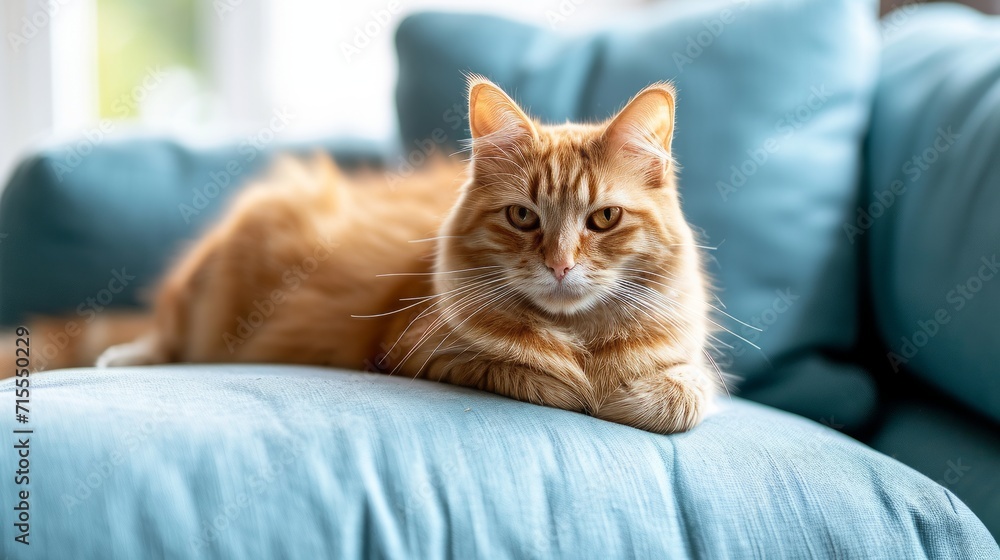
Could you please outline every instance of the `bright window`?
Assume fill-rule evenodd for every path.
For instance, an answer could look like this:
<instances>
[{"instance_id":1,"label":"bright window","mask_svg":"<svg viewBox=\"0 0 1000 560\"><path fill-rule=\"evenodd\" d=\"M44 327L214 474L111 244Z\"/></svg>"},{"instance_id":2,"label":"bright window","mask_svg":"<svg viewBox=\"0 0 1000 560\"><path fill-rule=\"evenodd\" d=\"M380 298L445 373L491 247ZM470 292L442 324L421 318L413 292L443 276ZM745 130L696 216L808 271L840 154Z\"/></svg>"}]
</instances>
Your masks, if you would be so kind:
<instances>
[{"instance_id":1,"label":"bright window","mask_svg":"<svg viewBox=\"0 0 1000 560\"><path fill-rule=\"evenodd\" d=\"M305 0L5 0L0 5L0 29L5 37L24 35L24 41L0 51L0 172L5 178L12 163L41 144L74 139L98 129L103 118L114 121L112 136L127 134L137 127L152 133L166 133L194 139L208 135L219 142L259 130L277 111L293 116L280 136L304 138L348 134L385 139L395 131L393 88L396 72L393 42L394 29L406 14L425 9L488 11L569 32L599 22L641 0L508 0L502 3L472 3L462 0L364 0L356 2Z\"/></svg>"},{"instance_id":2,"label":"bright window","mask_svg":"<svg viewBox=\"0 0 1000 560\"><path fill-rule=\"evenodd\" d=\"M207 69L201 47L200 27L201 19L197 0L174 0L170 2L151 2L147 0L97 0L97 57L98 115L102 118L145 118L149 120L161 118L169 108L162 105L172 103L179 94L194 96L205 89Z\"/></svg>"}]
</instances>

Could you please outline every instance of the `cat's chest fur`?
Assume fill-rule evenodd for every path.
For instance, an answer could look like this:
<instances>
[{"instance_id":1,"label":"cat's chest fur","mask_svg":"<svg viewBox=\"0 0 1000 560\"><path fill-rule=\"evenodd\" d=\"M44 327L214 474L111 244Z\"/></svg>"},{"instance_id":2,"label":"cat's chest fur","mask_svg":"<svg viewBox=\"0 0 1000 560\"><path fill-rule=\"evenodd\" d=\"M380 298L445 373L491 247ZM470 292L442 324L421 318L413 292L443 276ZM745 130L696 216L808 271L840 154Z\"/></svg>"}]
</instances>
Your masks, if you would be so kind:
<instances>
[{"instance_id":1,"label":"cat's chest fur","mask_svg":"<svg viewBox=\"0 0 1000 560\"><path fill-rule=\"evenodd\" d=\"M616 322L600 315L584 316L568 321L533 323L530 334L520 336L513 344L508 359L534 354L534 360L541 365L539 373L544 375L559 374L561 369L574 369L573 376L590 385L579 389L599 401L627 382L665 370L673 364L691 361L693 347L690 342L672 333L645 325ZM537 343L543 339L548 343L543 347ZM562 374L569 379L570 371Z\"/></svg>"},{"instance_id":2,"label":"cat's chest fur","mask_svg":"<svg viewBox=\"0 0 1000 560\"><path fill-rule=\"evenodd\" d=\"M691 351L683 346L684 342L668 334L651 329L636 328L634 329L623 329L610 333L599 330L582 332L570 330L563 336L575 342L569 350L574 352L582 370L591 381L629 379L648 373L671 362L683 361Z\"/></svg>"}]
</instances>

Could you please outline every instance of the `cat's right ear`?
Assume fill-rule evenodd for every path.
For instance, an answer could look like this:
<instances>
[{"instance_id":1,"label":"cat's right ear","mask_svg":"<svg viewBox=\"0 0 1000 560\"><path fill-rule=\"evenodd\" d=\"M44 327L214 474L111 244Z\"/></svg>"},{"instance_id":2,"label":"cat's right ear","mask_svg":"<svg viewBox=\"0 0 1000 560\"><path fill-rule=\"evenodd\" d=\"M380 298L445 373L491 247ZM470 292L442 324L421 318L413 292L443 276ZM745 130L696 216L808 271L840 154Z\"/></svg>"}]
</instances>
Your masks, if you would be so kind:
<instances>
[{"instance_id":1,"label":"cat's right ear","mask_svg":"<svg viewBox=\"0 0 1000 560\"><path fill-rule=\"evenodd\" d=\"M513 152L522 144L537 138L537 131L533 122L503 90L485 78L474 75L469 77L469 120L472 137L473 156L495 152L509 156Z\"/></svg>"},{"instance_id":2,"label":"cat's right ear","mask_svg":"<svg viewBox=\"0 0 1000 560\"><path fill-rule=\"evenodd\" d=\"M674 125L675 90L670 83L656 83L644 89L631 100L611 121L607 126L604 135L610 154L634 166L637 172L645 174L650 182L659 182L673 161L671 147Z\"/></svg>"}]
</instances>

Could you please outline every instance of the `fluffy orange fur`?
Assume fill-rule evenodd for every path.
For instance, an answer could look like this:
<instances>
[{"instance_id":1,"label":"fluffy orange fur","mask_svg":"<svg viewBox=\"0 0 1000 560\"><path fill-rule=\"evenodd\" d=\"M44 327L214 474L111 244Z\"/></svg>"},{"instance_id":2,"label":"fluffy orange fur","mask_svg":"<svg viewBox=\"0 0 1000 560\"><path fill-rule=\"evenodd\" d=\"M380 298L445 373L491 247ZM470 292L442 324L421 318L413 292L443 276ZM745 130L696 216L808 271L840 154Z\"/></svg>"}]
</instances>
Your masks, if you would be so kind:
<instances>
[{"instance_id":1,"label":"fluffy orange fur","mask_svg":"<svg viewBox=\"0 0 1000 560\"><path fill-rule=\"evenodd\" d=\"M328 160L282 163L268 178L242 192L226 216L176 264L159 289L152 318L138 340L111 347L97 360L100 365L151 364L171 362L270 362L325 365L431 379L495 392L515 399L576 411L658 433L684 431L699 423L721 385L706 352L708 296L692 232L682 215L670 151L675 94L668 84L656 84L640 92L618 115L604 124L545 126L529 118L500 88L480 77L469 81L471 156L469 164L444 161L391 185L381 173L343 174ZM72 361L91 359L99 345L92 340L85 349L75 349ZM104 342L120 342L125 334L108 329Z\"/></svg>"}]
</instances>

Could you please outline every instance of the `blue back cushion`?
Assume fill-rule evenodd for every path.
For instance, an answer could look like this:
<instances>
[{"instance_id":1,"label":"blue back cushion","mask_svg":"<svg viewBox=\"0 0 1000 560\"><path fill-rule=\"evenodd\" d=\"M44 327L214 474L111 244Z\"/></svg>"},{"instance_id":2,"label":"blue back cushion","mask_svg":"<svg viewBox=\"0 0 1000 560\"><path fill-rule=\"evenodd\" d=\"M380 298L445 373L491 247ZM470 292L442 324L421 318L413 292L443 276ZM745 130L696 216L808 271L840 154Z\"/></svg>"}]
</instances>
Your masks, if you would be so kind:
<instances>
[{"instance_id":1,"label":"blue back cushion","mask_svg":"<svg viewBox=\"0 0 1000 560\"><path fill-rule=\"evenodd\" d=\"M6 325L24 321L31 315L66 314L88 321L105 308L137 305L185 240L193 237L209 219L225 207L224 200L258 167L265 157L248 158L234 147L195 152L169 140L135 139L128 142L107 142L97 146L76 143L44 150L20 163L4 193L0 216L6 234L0 254L0 292L4 296L0 322Z\"/></svg>"},{"instance_id":2,"label":"blue back cushion","mask_svg":"<svg viewBox=\"0 0 1000 560\"><path fill-rule=\"evenodd\" d=\"M739 336L723 333L717 358L724 369L743 377L743 394L790 410L852 426L865 420L873 408L874 390L870 378L855 367L836 362L856 343L856 251L841 226L853 216L857 203L861 142L867 127L877 64L876 9L869 0L770 0L758 2L666 2L587 34L565 35L534 26L482 15L425 13L403 21L396 36L400 63L397 99L401 133L411 151L430 142L453 144L466 137L463 71L482 73L504 87L533 115L548 122L606 119L643 87L657 80L673 80L679 91L674 152L680 164L684 211L709 247L709 269L727 313L761 330L754 330L720 314L716 320Z\"/></svg>"},{"instance_id":3,"label":"blue back cushion","mask_svg":"<svg viewBox=\"0 0 1000 560\"><path fill-rule=\"evenodd\" d=\"M267 164L276 148L304 152L303 146L261 147L248 142L199 149L163 138L132 138L92 142L83 140L41 151L21 162L3 192L0 216L0 325L9 326L25 321L33 315L67 315L76 320L92 321L94 314L110 307L127 307L142 304L169 262L228 206L226 201ZM341 165L378 164L385 148L376 144L344 140L326 142L318 148L333 152Z\"/></svg>"},{"instance_id":4,"label":"blue back cushion","mask_svg":"<svg viewBox=\"0 0 1000 560\"><path fill-rule=\"evenodd\" d=\"M887 18L881 76L874 109L864 212L854 219L857 237L870 237L873 296L878 324L888 346L885 359L894 377L909 371L996 419L1000 419L1000 223L1000 20L956 5L929 5L902 9Z\"/></svg>"}]
</instances>

